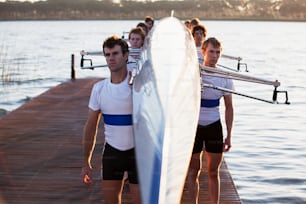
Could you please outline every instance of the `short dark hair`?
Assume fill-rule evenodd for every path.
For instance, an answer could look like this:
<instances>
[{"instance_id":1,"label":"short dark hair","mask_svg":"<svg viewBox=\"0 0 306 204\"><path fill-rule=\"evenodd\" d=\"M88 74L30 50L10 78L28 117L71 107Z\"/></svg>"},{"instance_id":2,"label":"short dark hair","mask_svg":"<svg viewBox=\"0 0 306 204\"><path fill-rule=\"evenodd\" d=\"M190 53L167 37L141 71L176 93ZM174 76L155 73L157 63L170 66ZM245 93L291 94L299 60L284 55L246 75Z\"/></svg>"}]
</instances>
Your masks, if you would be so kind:
<instances>
[{"instance_id":1,"label":"short dark hair","mask_svg":"<svg viewBox=\"0 0 306 204\"><path fill-rule=\"evenodd\" d=\"M116 46L114 45L119 45L121 48L123 54L127 53L128 51L129 53L129 47L126 41L122 39L116 35L115 35L108 37L104 42L102 47L103 49L103 54L105 54L104 51L105 47L109 48L113 48Z\"/></svg>"},{"instance_id":2,"label":"short dark hair","mask_svg":"<svg viewBox=\"0 0 306 204\"><path fill-rule=\"evenodd\" d=\"M192 18L190 22L192 25L199 25L200 23L200 22L199 18Z\"/></svg>"},{"instance_id":3,"label":"short dark hair","mask_svg":"<svg viewBox=\"0 0 306 204\"><path fill-rule=\"evenodd\" d=\"M199 30L203 31L203 34L205 38L207 34L207 30L205 26L201 24L198 25L194 26L192 30L192 34L194 37L194 33Z\"/></svg>"},{"instance_id":4,"label":"short dark hair","mask_svg":"<svg viewBox=\"0 0 306 204\"><path fill-rule=\"evenodd\" d=\"M146 24L142 22L139 22L136 27L138 27L142 28L145 33L146 36L148 32L148 28Z\"/></svg>"},{"instance_id":5,"label":"short dark hair","mask_svg":"<svg viewBox=\"0 0 306 204\"><path fill-rule=\"evenodd\" d=\"M222 44L219 40L214 37L211 37L209 38L203 42L202 47L203 50L207 50L206 49L209 43L213 45L212 46L216 48L220 48L222 51Z\"/></svg>"},{"instance_id":6,"label":"short dark hair","mask_svg":"<svg viewBox=\"0 0 306 204\"><path fill-rule=\"evenodd\" d=\"M154 24L154 18L150 16L146 16L145 19L145 21L146 23L151 21L153 26Z\"/></svg>"},{"instance_id":7,"label":"short dark hair","mask_svg":"<svg viewBox=\"0 0 306 204\"><path fill-rule=\"evenodd\" d=\"M144 30L142 29L144 28L138 27L131 29L130 33L129 31L129 36L128 37L130 41L131 35L132 34L136 34L140 35L143 41L144 41L146 34Z\"/></svg>"}]
</instances>

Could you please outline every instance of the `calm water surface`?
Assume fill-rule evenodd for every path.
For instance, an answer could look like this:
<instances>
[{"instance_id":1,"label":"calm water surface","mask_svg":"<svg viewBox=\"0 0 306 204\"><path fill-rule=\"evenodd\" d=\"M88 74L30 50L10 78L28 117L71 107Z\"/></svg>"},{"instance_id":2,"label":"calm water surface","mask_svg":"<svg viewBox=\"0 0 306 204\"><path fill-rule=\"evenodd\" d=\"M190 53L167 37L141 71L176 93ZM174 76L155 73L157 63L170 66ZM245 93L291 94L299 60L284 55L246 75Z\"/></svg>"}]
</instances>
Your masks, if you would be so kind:
<instances>
[{"instance_id":1,"label":"calm water surface","mask_svg":"<svg viewBox=\"0 0 306 204\"><path fill-rule=\"evenodd\" d=\"M233 149L225 156L239 193L244 203L306 203L306 139L305 132L306 93L305 88L306 70L306 45L305 41L306 23L280 22L201 21L208 27L208 36L215 36L223 41L225 54L243 57L243 61L248 64L248 68L252 74L269 79L278 79L281 83L279 90L288 90L291 105L273 105L234 95L235 115L235 121L233 133ZM70 78L70 54L76 54L77 72L77 77L102 76L109 76L107 69L81 70L78 65L80 59L79 50L100 50L102 43L106 36L113 34L117 34L121 36L123 31L128 31L139 22L137 21L22 21L18 22L0 22L0 113L6 111L12 111L27 101L50 88ZM236 82L236 90L256 96L271 99L273 87L241 82ZM223 64L235 66L234 62L222 60ZM94 63L104 63L103 59L96 58Z\"/></svg>"}]
</instances>

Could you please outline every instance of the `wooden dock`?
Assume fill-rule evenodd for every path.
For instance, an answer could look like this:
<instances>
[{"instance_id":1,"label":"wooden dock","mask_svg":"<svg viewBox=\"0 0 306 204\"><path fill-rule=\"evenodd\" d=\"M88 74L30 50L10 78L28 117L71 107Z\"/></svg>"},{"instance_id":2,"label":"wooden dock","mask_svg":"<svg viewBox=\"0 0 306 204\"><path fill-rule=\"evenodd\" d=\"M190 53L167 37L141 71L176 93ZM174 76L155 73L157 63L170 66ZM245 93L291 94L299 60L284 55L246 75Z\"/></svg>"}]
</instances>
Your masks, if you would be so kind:
<instances>
[{"instance_id":1,"label":"wooden dock","mask_svg":"<svg viewBox=\"0 0 306 204\"><path fill-rule=\"evenodd\" d=\"M87 116L87 106L92 85L99 79L77 79L60 84L28 102L16 110L5 116L0 119L0 203L5 204L40 204L63 203L67 204L71 203L84 204L104 203L100 182L101 152L103 141L103 136L98 137L97 145L95 149L93 162L95 182L89 187L84 185L81 181L80 175L82 163L82 149L81 142L83 129ZM239 196L225 162L223 162L221 170L221 203L226 204L234 204L241 203ZM209 203L208 199L206 170L204 167L201 176L201 190L200 195L201 199L200 203ZM127 204L131 203L130 198L128 184L125 188L123 196L123 203ZM183 194L182 203L190 204L186 187Z\"/></svg>"}]
</instances>

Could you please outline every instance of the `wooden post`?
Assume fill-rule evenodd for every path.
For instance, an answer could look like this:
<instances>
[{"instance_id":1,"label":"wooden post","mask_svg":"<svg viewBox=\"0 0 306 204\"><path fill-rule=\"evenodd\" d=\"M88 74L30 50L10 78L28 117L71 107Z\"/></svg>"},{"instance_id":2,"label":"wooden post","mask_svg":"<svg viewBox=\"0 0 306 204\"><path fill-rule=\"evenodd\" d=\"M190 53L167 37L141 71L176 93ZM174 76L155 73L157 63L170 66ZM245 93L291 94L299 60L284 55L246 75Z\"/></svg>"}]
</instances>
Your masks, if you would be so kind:
<instances>
[{"instance_id":1,"label":"wooden post","mask_svg":"<svg viewBox=\"0 0 306 204\"><path fill-rule=\"evenodd\" d=\"M75 80L76 76L75 75L75 63L74 54L72 54L71 57L71 79L74 80Z\"/></svg>"}]
</instances>

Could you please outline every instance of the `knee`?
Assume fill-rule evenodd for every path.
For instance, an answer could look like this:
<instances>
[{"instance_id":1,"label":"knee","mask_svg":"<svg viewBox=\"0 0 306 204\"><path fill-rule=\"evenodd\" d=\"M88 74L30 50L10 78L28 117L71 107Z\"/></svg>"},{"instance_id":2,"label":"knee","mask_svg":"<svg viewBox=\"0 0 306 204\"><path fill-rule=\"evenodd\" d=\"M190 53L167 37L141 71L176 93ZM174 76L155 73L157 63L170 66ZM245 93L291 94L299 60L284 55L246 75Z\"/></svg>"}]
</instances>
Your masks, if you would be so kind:
<instances>
[{"instance_id":1,"label":"knee","mask_svg":"<svg viewBox=\"0 0 306 204\"><path fill-rule=\"evenodd\" d=\"M200 169L202 165L201 160L201 154L196 154L192 155L189 166L189 172L195 172L197 173Z\"/></svg>"},{"instance_id":2,"label":"knee","mask_svg":"<svg viewBox=\"0 0 306 204\"><path fill-rule=\"evenodd\" d=\"M197 178L199 174L200 171L197 169L195 169L189 168L187 175L187 177L188 179Z\"/></svg>"},{"instance_id":3,"label":"knee","mask_svg":"<svg viewBox=\"0 0 306 204\"><path fill-rule=\"evenodd\" d=\"M217 178L219 175L219 169L208 169L208 171L207 172L209 177L212 178Z\"/></svg>"}]
</instances>

